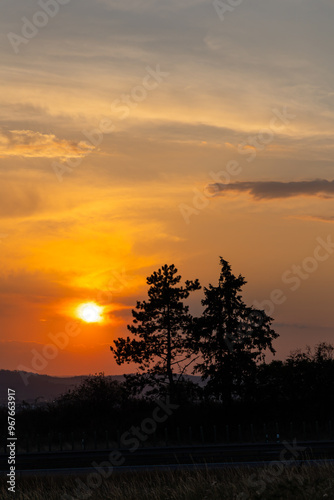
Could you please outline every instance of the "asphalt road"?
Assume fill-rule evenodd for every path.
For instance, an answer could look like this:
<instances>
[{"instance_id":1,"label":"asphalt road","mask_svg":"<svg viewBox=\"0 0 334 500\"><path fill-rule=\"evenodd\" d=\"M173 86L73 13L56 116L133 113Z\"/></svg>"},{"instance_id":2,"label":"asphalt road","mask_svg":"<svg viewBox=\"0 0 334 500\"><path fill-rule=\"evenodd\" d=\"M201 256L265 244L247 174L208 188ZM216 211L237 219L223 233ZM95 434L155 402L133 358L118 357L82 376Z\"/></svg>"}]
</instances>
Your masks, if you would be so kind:
<instances>
[{"instance_id":1,"label":"asphalt road","mask_svg":"<svg viewBox=\"0 0 334 500\"><path fill-rule=\"evenodd\" d=\"M18 475L38 473L53 473L68 474L72 471L78 474L85 473L95 467L108 467L118 471L168 468L210 467L220 467L248 465L256 466L264 462L281 461L286 464L317 461L325 459L329 460L334 459L334 441L324 441L314 442L282 443L245 444L198 446L182 446L158 448L142 448L132 452L128 450L104 450L73 452L29 453L17 455L16 468ZM7 456L3 454L0 457L0 470L2 476L8 472ZM109 455L113 451L115 455Z\"/></svg>"}]
</instances>

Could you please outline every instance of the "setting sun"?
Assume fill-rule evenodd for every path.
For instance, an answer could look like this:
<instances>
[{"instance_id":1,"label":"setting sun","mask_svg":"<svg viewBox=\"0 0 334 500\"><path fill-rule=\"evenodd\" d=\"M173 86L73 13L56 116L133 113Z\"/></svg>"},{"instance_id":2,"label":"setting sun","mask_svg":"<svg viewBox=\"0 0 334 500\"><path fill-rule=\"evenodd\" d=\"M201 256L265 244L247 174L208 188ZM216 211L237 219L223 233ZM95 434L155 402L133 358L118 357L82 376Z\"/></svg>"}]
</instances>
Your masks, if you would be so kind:
<instances>
[{"instance_id":1,"label":"setting sun","mask_svg":"<svg viewBox=\"0 0 334 500\"><path fill-rule=\"evenodd\" d=\"M77 316L84 321L88 323L102 322L103 318L103 307L99 306L96 303L92 302L88 302L90 303L85 303L80 305L77 309Z\"/></svg>"}]
</instances>

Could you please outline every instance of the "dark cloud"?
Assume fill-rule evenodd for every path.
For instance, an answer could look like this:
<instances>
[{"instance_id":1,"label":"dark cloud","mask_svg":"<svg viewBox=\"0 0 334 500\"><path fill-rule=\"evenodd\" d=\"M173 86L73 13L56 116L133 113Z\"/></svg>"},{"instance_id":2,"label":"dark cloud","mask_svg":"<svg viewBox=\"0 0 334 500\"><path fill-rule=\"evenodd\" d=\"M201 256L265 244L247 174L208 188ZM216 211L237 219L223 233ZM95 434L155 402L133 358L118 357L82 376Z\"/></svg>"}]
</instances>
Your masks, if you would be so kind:
<instances>
[{"instance_id":1,"label":"dark cloud","mask_svg":"<svg viewBox=\"0 0 334 500\"><path fill-rule=\"evenodd\" d=\"M321 221L325 222L334 223L334 216L312 216L309 218L313 218L311 219Z\"/></svg>"},{"instance_id":2,"label":"dark cloud","mask_svg":"<svg viewBox=\"0 0 334 500\"><path fill-rule=\"evenodd\" d=\"M334 216L313 215L305 215L303 216L293 216L293 218L310 221L318 221L328 223L334 223Z\"/></svg>"},{"instance_id":3,"label":"dark cloud","mask_svg":"<svg viewBox=\"0 0 334 500\"><path fill-rule=\"evenodd\" d=\"M208 185L208 189L212 194L221 195L227 192L248 192L255 200L269 199L286 198L298 196L315 196L323 198L332 198L334 195L334 181L330 181L322 179L318 179L310 181L298 181L286 182L270 181L238 182L226 184L218 183Z\"/></svg>"}]
</instances>

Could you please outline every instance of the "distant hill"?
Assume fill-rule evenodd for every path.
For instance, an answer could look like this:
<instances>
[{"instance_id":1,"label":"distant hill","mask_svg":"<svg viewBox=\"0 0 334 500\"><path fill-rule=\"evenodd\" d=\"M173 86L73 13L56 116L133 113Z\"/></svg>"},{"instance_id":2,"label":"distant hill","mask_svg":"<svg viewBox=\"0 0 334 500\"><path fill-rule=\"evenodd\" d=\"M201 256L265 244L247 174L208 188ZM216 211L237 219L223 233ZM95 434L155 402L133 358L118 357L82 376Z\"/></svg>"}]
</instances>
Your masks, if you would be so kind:
<instances>
[{"instance_id":1,"label":"distant hill","mask_svg":"<svg viewBox=\"0 0 334 500\"><path fill-rule=\"evenodd\" d=\"M24 401L31 404L38 402L50 402L62 394L80 384L88 375L75 376L71 377L58 377L46 375L42 375L28 372L24 372L4 370L0 370L0 405L5 405L7 402L7 392L8 388L15 390L17 403ZM111 380L124 381L123 375L110 376ZM191 380L198 383L200 382L200 377L196 376L186 376Z\"/></svg>"},{"instance_id":2,"label":"distant hill","mask_svg":"<svg viewBox=\"0 0 334 500\"><path fill-rule=\"evenodd\" d=\"M7 400L7 388L14 389L16 393L16 401L19 402L25 401L29 403L53 401L57 397L78 385L87 377L87 375L68 377L58 377L25 372L4 370L0 370L0 404L6 404ZM112 379L121 381L125 378L121 375L111 377Z\"/></svg>"}]
</instances>

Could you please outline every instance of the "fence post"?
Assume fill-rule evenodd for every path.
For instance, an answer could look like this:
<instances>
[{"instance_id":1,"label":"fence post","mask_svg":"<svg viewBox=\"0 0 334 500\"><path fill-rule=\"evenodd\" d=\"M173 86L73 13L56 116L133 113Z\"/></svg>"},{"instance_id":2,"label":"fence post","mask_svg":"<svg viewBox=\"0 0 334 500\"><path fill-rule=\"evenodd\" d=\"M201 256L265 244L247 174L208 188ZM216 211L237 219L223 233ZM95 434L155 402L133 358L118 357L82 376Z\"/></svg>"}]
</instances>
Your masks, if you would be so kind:
<instances>
[{"instance_id":1,"label":"fence post","mask_svg":"<svg viewBox=\"0 0 334 500\"><path fill-rule=\"evenodd\" d=\"M241 426L242 425L238 424L238 436L239 442L242 442L242 433Z\"/></svg>"},{"instance_id":2,"label":"fence post","mask_svg":"<svg viewBox=\"0 0 334 500\"><path fill-rule=\"evenodd\" d=\"M188 430L189 436L189 440L191 446L193 444L192 437L192 428L190 425Z\"/></svg>"},{"instance_id":3,"label":"fence post","mask_svg":"<svg viewBox=\"0 0 334 500\"><path fill-rule=\"evenodd\" d=\"M294 423L290 422L290 438L292 439L294 436L293 424Z\"/></svg>"},{"instance_id":4,"label":"fence post","mask_svg":"<svg viewBox=\"0 0 334 500\"><path fill-rule=\"evenodd\" d=\"M269 440L268 441L268 436L266 424L265 422L263 425L263 429L265 441L267 444Z\"/></svg>"},{"instance_id":5,"label":"fence post","mask_svg":"<svg viewBox=\"0 0 334 500\"><path fill-rule=\"evenodd\" d=\"M202 444L204 444L204 436L203 427L201 424L200 429L200 435Z\"/></svg>"}]
</instances>

